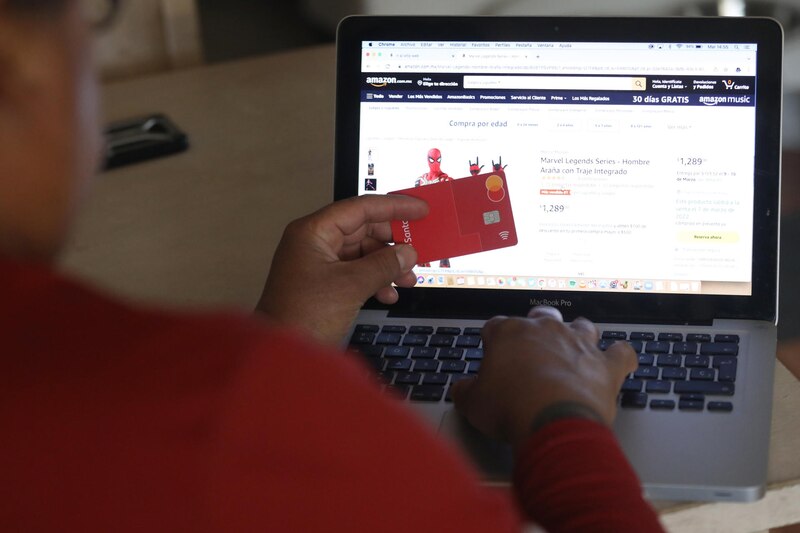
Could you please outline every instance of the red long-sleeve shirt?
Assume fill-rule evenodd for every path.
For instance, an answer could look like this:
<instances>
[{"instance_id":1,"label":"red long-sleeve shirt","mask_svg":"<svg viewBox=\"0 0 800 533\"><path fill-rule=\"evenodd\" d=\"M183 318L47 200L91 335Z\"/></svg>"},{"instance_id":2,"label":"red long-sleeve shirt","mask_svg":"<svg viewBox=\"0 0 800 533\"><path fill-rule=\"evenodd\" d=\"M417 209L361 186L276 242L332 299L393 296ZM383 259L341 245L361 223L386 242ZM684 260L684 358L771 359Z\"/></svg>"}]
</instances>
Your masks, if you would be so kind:
<instances>
[{"instance_id":1,"label":"red long-sleeve shirt","mask_svg":"<svg viewBox=\"0 0 800 533\"><path fill-rule=\"evenodd\" d=\"M559 420L538 431L520 451L516 479L519 507L506 492L484 487L456 450L438 439L400 403L380 393L371 378L357 361L272 328L258 319L238 315L172 313L126 305L65 278L45 267L0 260L0 526L4 531L306 531L313 530L388 531L428 530L491 531L519 530L524 513L551 531L659 531L656 515L642 499L639 484L608 429L587 420Z\"/></svg>"}]
</instances>

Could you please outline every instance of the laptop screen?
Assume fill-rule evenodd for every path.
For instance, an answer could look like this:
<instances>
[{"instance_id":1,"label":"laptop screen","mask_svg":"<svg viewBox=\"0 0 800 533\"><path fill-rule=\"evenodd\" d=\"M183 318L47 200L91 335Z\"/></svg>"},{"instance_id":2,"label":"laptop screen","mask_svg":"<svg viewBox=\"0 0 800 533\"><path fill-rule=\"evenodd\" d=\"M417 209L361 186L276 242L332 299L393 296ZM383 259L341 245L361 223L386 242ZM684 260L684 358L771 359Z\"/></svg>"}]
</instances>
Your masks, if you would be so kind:
<instances>
[{"instance_id":1,"label":"laptop screen","mask_svg":"<svg viewBox=\"0 0 800 533\"><path fill-rule=\"evenodd\" d=\"M417 266L418 289L477 289L604 293L748 296L753 295L757 166L756 159L760 56L758 39L688 39L632 38L624 40L483 38L479 39L423 39L363 38L359 42L357 194L382 193L504 169L519 242L514 246Z\"/></svg>"}]
</instances>

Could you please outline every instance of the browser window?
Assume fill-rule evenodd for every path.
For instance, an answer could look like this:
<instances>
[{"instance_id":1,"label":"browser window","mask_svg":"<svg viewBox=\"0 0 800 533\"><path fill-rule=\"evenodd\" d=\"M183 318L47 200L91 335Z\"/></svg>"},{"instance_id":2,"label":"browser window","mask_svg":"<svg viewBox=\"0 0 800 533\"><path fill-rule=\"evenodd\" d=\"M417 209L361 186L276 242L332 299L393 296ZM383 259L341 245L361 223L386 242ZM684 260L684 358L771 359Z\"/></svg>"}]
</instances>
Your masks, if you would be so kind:
<instances>
[{"instance_id":1,"label":"browser window","mask_svg":"<svg viewBox=\"0 0 800 533\"><path fill-rule=\"evenodd\" d=\"M382 193L503 168L506 176L520 243L515 246L417 267L419 286L598 291L633 291L673 293L750 295L752 279L756 45L749 43L659 43L451 42L366 41L362 43L359 194Z\"/></svg>"}]
</instances>

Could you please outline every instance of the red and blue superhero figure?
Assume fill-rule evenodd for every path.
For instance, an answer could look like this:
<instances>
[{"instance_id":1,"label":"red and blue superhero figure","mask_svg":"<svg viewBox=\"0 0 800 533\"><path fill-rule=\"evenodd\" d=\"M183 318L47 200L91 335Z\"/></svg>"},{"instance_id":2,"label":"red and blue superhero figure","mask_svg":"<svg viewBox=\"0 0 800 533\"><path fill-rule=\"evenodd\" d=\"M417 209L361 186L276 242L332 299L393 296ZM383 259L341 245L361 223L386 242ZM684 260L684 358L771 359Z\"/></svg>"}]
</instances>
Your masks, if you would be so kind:
<instances>
[{"instance_id":1,"label":"red and blue superhero figure","mask_svg":"<svg viewBox=\"0 0 800 533\"><path fill-rule=\"evenodd\" d=\"M450 181L453 179L447 174L441 171L441 167L440 167L442 158L440 149L433 148L428 151L428 161L429 171L418 178L415 183L415 186L419 186L437 183L443 181Z\"/></svg>"},{"instance_id":2,"label":"red and blue superhero figure","mask_svg":"<svg viewBox=\"0 0 800 533\"><path fill-rule=\"evenodd\" d=\"M479 174L483 167L484 166L479 164L479 159L476 155L476 161L477 162L473 163L469 160L469 170L470 174L474 176Z\"/></svg>"},{"instance_id":3,"label":"red and blue superhero figure","mask_svg":"<svg viewBox=\"0 0 800 533\"><path fill-rule=\"evenodd\" d=\"M441 162L442 158L441 151L437 148L433 148L428 151L428 161L429 171L418 178L415 183L415 187L453 180L449 175L441 171ZM440 260L439 268L450 268L450 263L449 258ZM418 265L422 267L431 267L429 262Z\"/></svg>"}]
</instances>

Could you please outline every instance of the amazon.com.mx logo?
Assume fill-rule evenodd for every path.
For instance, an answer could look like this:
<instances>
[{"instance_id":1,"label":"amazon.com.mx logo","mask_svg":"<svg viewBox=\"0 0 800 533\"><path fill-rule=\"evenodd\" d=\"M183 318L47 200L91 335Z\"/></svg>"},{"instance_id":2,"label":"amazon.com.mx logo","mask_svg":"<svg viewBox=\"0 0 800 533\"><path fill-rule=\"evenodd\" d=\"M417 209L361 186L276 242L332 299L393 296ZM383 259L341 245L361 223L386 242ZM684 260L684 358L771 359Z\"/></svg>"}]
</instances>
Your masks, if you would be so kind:
<instances>
[{"instance_id":1,"label":"amazon.com.mx logo","mask_svg":"<svg viewBox=\"0 0 800 533\"><path fill-rule=\"evenodd\" d=\"M375 87L384 87L391 83L397 83L397 77L367 77L366 83Z\"/></svg>"}]
</instances>

